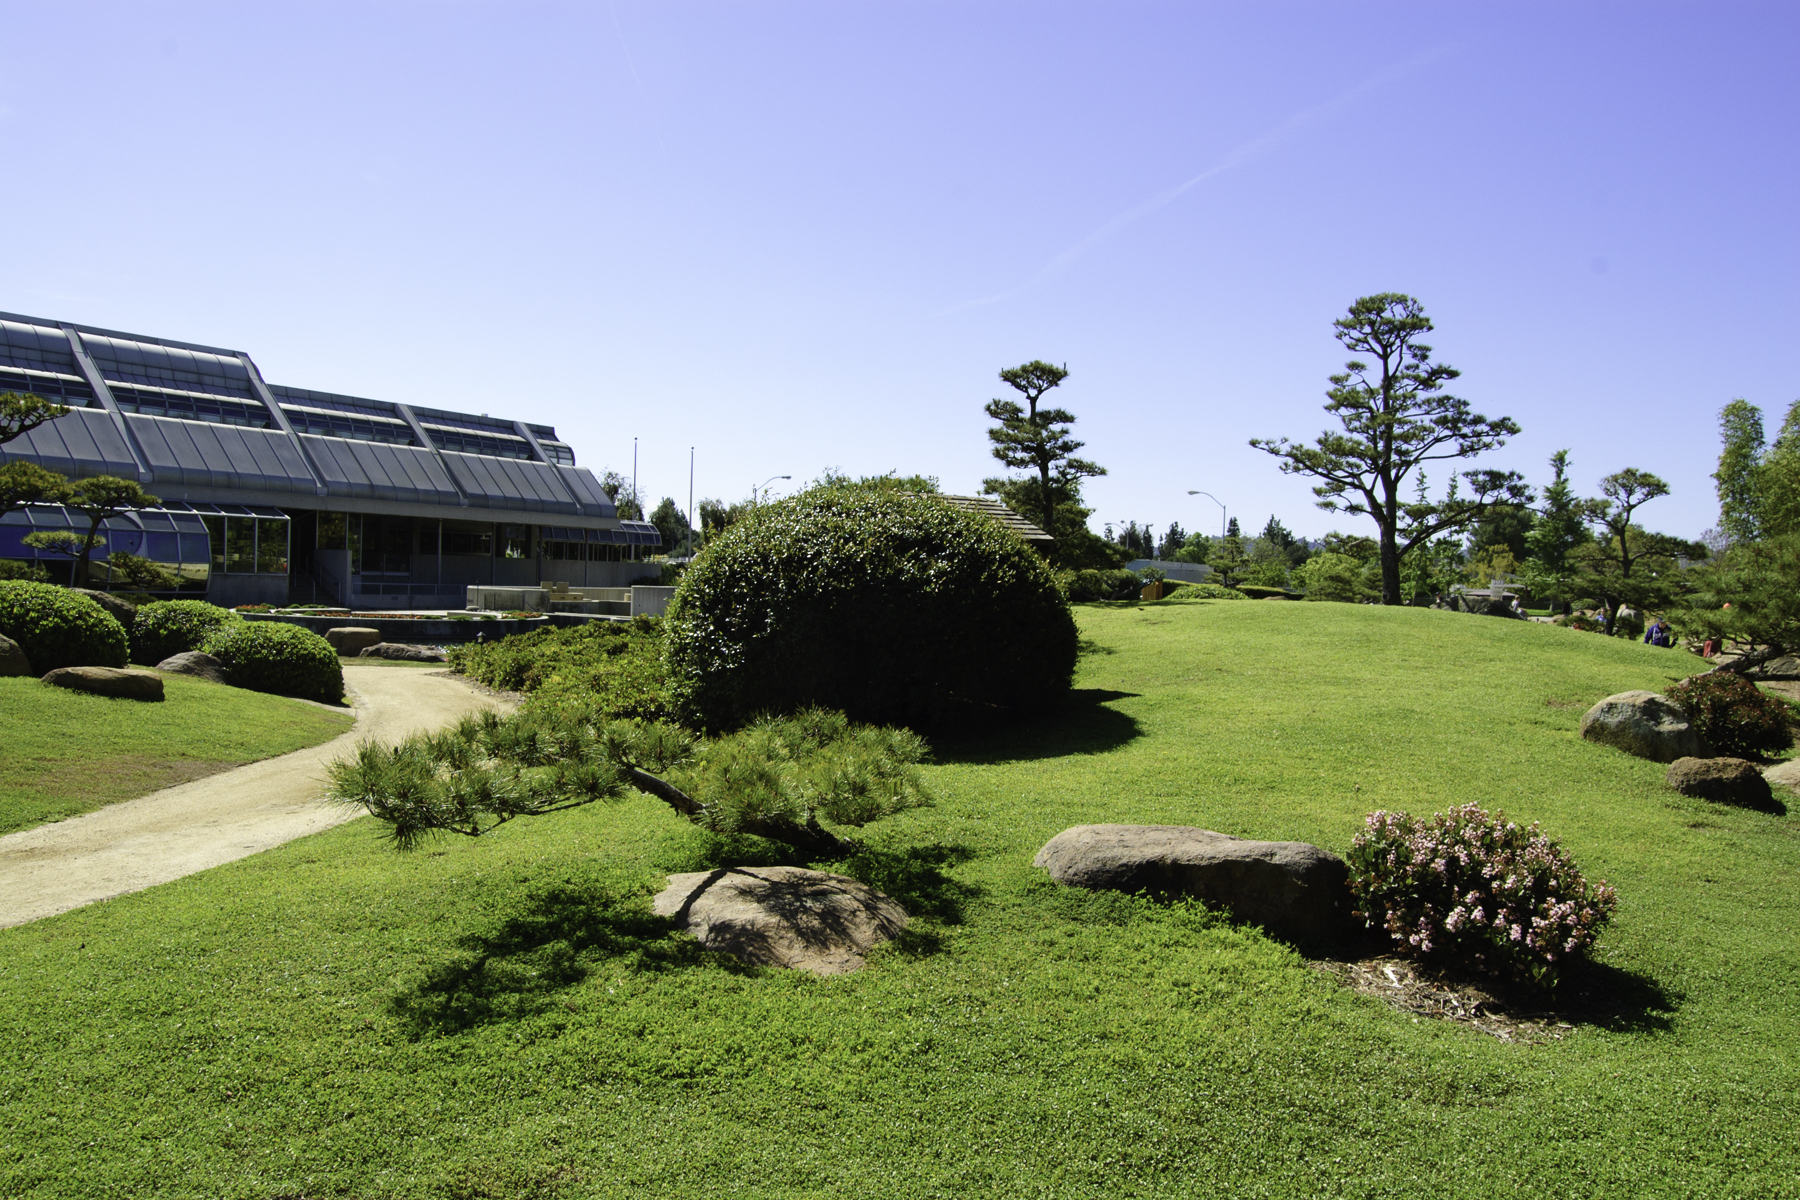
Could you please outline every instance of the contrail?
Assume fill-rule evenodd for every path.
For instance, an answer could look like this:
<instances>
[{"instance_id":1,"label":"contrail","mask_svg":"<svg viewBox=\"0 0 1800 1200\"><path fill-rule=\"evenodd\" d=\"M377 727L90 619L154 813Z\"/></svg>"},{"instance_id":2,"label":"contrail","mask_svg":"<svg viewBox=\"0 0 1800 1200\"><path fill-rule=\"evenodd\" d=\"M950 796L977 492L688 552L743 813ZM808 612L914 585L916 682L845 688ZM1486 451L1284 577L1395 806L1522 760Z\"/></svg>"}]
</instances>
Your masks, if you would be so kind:
<instances>
[{"instance_id":1,"label":"contrail","mask_svg":"<svg viewBox=\"0 0 1800 1200\"><path fill-rule=\"evenodd\" d=\"M944 316L1002 302L1038 287L1100 243L1130 225L1163 208L1203 182L1234 169L1272 149L1295 132L1343 108L1373 90L1417 70L1449 52L1454 47L1444 46L1426 51L1355 86L1335 98L1296 113L1271 130L1232 150L1222 160L1188 179L1145 200L1110 219L1081 240L1056 255L1024 283L1000 293L959 303L934 315Z\"/></svg>"}]
</instances>

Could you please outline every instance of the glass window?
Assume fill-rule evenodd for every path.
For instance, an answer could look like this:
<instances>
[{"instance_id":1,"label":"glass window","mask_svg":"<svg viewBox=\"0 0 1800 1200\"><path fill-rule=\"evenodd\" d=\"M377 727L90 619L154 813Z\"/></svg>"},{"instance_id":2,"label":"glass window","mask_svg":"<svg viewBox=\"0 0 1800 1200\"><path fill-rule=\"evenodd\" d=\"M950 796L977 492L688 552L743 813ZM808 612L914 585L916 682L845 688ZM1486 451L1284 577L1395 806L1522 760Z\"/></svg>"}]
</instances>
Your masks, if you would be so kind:
<instances>
[{"instance_id":1,"label":"glass window","mask_svg":"<svg viewBox=\"0 0 1800 1200\"><path fill-rule=\"evenodd\" d=\"M255 564L255 539L256 523L254 518L230 516L225 519L225 560L223 569L227 573L253 573Z\"/></svg>"},{"instance_id":2,"label":"glass window","mask_svg":"<svg viewBox=\"0 0 1800 1200\"><path fill-rule=\"evenodd\" d=\"M341 550L347 548L347 515L342 513L320 512L317 519L317 537L316 544L318 549Z\"/></svg>"},{"instance_id":3,"label":"glass window","mask_svg":"<svg viewBox=\"0 0 1800 1200\"><path fill-rule=\"evenodd\" d=\"M501 557L512 559L522 559L529 556L529 526L502 526Z\"/></svg>"},{"instance_id":4,"label":"glass window","mask_svg":"<svg viewBox=\"0 0 1800 1200\"><path fill-rule=\"evenodd\" d=\"M170 532L150 532L145 535L145 544L143 556L157 563L175 564L181 562L178 535Z\"/></svg>"},{"instance_id":5,"label":"glass window","mask_svg":"<svg viewBox=\"0 0 1800 1200\"><path fill-rule=\"evenodd\" d=\"M280 518L256 518L256 572L264 574L288 574L289 520Z\"/></svg>"},{"instance_id":6,"label":"glass window","mask_svg":"<svg viewBox=\"0 0 1800 1200\"><path fill-rule=\"evenodd\" d=\"M177 561L187 564L205 565L210 562L209 539L206 534L180 534L180 555Z\"/></svg>"},{"instance_id":7,"label":"glass window","mask_svg":"<svg viewBox=\"0 0 1800 1200\"><path fill-rule=\"evenodd\" d=\"M213 571L221 572L225 571L225 517L217 515L203 515L202 519L208 533L211 567Z\"/></svg>"}]
</instances>

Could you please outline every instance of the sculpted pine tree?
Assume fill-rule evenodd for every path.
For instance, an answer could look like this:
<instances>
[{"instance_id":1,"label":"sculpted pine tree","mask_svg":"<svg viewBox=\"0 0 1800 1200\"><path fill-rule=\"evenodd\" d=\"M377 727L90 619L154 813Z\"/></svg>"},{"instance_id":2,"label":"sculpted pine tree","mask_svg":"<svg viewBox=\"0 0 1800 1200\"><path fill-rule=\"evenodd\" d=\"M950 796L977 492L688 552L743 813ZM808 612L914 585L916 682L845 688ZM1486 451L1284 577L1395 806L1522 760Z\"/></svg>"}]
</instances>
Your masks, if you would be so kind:
<instances>
[{"instance_id":1,"label":"sculpted pine tree","mask_svg":"<svg viewBox=\"0 0 1800 1200\"><path fill-rule=\"evenodd\" d=\"M8 392L0 393L0 444L5 444L68 412L68 408L31 393Z\"/></svg>"},{"instance_id":2,"label":"sculpted pine tree","mask_svg":"<svg viewBox=\"0 0 1800 1200\"><path fill-rule=\"evenodd\" d=\"M1068 370L1037 359L1017 367L1000 371L1000 378L1024 397L1025 404L1001 397L988 402L984 412L999 424L988 431L994 457L1009 468L1030 470L1036 474L1033 518L1045 532L1054 532L1056 511L1060 498L1070 495L1078 497L1080 479L1106 475L1106 469L1074 455L1085 443L1073 438L1067 429L1077 418L1065 409L1038 406L1042 397L1068 377Z\"/></svg>"},{"instance_id":3,"label":"sculpted pine tree","mask_svg":"<svg viewBox=\"0 0 1800 1200\"><path fill-rule=\"evenodd\" d=\"M1342 432L1326 430L1311 446L1280 439L1252 439L1250 444L1280 458L1283 472L1315 476L1323 482L1313 489L1322 509L1370 515L1378 525L1383 605L1402 604L1401 559L1408 551L1439 536L1465 529L1493 509L1528 504L1531 495L1519 473L1475 469L1461 473L1470 495L1451 495L1422 509L1401 499L1404 480L1424 462L1471 457L1503 444L1520 429L1509 417L1491 419L1472 411L1468 402L1443 391L1461 372L1430 360L1430 347L1418 340L1434 327L1415 298L1388 293L1361 298L1335 324L1336 338L1352 352L1369 355L1375 364L1352 358L1343 373L1331 376L1326 409L1340 420ZM1408 527L1406 541L1399 539L1403 520Z\"/></svg>"}]
</instances>

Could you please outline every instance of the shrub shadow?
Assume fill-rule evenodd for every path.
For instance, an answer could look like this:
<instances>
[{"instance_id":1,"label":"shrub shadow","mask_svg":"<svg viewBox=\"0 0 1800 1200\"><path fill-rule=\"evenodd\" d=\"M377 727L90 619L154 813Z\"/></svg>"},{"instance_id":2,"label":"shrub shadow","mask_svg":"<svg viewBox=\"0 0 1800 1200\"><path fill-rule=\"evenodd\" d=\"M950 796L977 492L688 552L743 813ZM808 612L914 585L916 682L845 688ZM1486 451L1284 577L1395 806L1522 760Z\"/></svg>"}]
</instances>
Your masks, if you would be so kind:
<instances>
[{"instance_id":1,"label":"shrub shadow","mask_svg":"<svg viewBox=\"0 0 1800 1200\"><path fill-rule=\"evenodd\" d=\"M1052 711L1002 725L975 729L961 735L953 731L933 731L933 758L940 763L980 765L1103 753L1124 745L1143 735L1138 720L1107 706L1113 701L1139 696L1134 693L1095 688L1073 689L1062 706Z\"/></svg>"},{"instance_id":2,"label":"shrub shadow","mask_svg":"<svg viewBox=\"0 0 1800 1200\"><path fill-rule=\"evenodd\" d=\"M551 1007L558 993L580 983L602 964L630 971L656 973L710 966L741 973L754 969L700 948L692 939L680 937L674 922L650 912L643 895L581 886L561 886L533 895L492 931L463 936L453 957L428 969L424 979L390 999L389 1010L411 1039L457 1034L488 1024L523 1019Z\"/></svg>"},{"instance_id":3,"label":"shrub shadow","mask_svg":"<svg viewBox=\"0 0 1800 1200\"><path fill-rule=\"evenodd\" d=\"M911 916L928 918L942 925L961 925L965 918L964 904L983 893L980 887L950 877L943 868L968 862L977 856L973 848L957 845L934 845L896 850L865 848L839 865L836 869L897 900Z\"/></svg>"}]
</instances>

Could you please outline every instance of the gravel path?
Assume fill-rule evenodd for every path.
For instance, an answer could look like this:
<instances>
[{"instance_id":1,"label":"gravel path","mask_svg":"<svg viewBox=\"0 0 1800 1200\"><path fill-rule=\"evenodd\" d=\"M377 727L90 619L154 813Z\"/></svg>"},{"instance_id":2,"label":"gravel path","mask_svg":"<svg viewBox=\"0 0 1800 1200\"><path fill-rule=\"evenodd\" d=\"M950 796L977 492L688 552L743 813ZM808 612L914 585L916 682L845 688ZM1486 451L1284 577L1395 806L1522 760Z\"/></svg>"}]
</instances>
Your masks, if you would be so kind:
<instances>
[{"instance_id":1,"label":"gravel path","mask_svg":"<svg viewBox=\"0 0 1800 1200\"><path fill-rule=\"evenodd\" d=\"M392 742L414 731L444 727L469 711L506 706L445 671L345 664L343 675L358 718L353 729L330 742L162 790L77 817L0 837L0 928L26 923L100 900L149 887L241 858L351 819L359 813L322 801L324 765L369 738Z\"/></svg>"}]
</instances>

